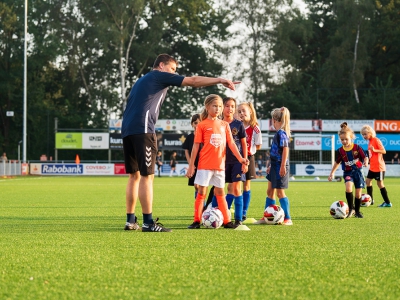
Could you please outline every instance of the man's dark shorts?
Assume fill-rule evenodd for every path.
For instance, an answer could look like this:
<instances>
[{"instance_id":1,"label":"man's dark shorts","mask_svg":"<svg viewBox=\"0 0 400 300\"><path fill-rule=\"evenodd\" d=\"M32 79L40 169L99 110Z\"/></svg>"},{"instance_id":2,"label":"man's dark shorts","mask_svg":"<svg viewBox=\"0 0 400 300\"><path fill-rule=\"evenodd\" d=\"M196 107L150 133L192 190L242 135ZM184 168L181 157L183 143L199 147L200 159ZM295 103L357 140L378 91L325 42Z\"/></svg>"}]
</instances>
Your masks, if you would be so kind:
<instances>
[{"instance_id":1,"label":"man's dark shorts","mask_svg":"<svg viewBox=\"0 0 400 300\"><path fill-rule=\"evenodd\" d=\"M123 138L124 157L126 173L131 174L139 171L141 176L145 176L154 174L155 164L157 149L157 142L156 135L151 133L143 134L131 135Z\"/></svg>"}]
</instances>

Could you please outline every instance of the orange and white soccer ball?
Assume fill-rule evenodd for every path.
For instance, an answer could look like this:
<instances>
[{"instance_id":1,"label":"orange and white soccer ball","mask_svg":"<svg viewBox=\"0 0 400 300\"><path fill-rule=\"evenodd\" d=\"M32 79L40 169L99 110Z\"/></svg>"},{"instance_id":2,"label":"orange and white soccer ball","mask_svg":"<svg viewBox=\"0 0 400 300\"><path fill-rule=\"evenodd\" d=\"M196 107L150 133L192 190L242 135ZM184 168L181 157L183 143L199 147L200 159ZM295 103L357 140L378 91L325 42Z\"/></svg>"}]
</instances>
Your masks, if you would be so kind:
<instances>
[{"instance_id":1,"label":"orange and white soccer ball","mask_svg":"<svg viewBox=\"0 0 400 300\"><path fill-rule=\"evenodd\" d=\"M361 206L363 207L367 207L371 205L372 201L372 199L370 195L368 194L362 194L361 199Z\"/></svg>"},{"instance_id":2,"label":"orange and white soccer ball","mask_svg":"<svg viewBox=\"0 0 400 300\"><path fill-rule=\"evenodd\" d=\"M340 201L335 201L330 207L330 214L333 218L338 219L342 219L346 218L348 213L349 213L349 208L346 202L339 200Z\"/></svg>"}]
</instances>

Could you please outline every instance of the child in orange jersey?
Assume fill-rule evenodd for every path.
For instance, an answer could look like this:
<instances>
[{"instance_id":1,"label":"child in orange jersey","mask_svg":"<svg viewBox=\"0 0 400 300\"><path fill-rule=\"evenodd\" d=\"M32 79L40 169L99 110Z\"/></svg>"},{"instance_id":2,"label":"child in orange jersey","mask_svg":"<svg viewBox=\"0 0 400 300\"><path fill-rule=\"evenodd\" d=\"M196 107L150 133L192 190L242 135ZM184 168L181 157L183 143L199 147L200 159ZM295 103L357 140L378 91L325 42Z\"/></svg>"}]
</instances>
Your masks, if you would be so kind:
<instances>
[{"instance_id":1,"label":"child in orange jersey","mask_svg":"<svg viewBox=\"0 0 400 300\"><path fill-rule=\"evenodd\" d=\"M368 125L364 125L361 130L361 133L364 139L369 141L368 150L368 154L370 162L370 166L366 181L367 189L367 193L371 196L372 200L372 205L374 204L373 193L372 180L375 179L379 188L384 201L379 207L392 207L392 203L390 201L385 187L383 182L385 174L385 163L383 158L383 154L386 154L386 151L380 140L376 136L376 132L372 127Z\"/></svg>"},{"instance_id":2,"label":"child in orange jersey","mask_svg":"<svg viewBox=\"0 0 400 300\"><path fill-rule=\"evenodd\" d=\"M187 229L199 229L203 209L203 205L208 186L213 185L219 208L224 216L224 228L236 228L235 224L231 222L224 193L225 181L225 168L226 146L228 146L241 164L244 171L249 160L242 157L233 139L229 124L219 118L223 110L223 102L220 96L212 94L207 96L204 103L205 107L201 115L201 122L197 125L194 143L191 155L191 158L186 177L192 177L195 169L194 163L199 150L200 144L203 144L198 164L198 169L194 183L199 185L198 193L196 198L194 212L194 222Z\"/></svg>"},{"instance_id":3,"label":"child in orange jersey","mask_svg":"<svg viewBox=\"0 0 400 300\"><path fill-rule=\"evenodd\" d=\"M257 150L261 149L262 141L262 134L257 122L256 113L253 104L249 102L244 102L246 103L241 103L238 107L238 114L244 125L247 137L246 138L249 163L248 170L246 174L246 180L243 186L243 220L246 220L247 216L247 210L248 210L251 198L251 180L257 178L256 171L255 160L254 156Z\"/></svg>"}]
</instances>

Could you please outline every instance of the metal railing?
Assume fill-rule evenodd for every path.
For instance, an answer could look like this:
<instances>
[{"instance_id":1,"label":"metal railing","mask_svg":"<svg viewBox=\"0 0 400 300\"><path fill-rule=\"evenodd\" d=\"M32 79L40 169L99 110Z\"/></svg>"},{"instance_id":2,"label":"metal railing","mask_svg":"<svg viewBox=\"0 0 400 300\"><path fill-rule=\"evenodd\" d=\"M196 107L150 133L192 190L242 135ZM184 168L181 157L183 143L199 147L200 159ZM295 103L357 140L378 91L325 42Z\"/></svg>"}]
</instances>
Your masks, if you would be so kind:
<instances>
[{"instance_id":1,"label":"metal railing","mask_svg":"<svg viewBox=\"0 0 400 300\"><path fill-rule=\"evenodd\" d=\"M9 160L11 161L0 161L0 176L12 176L21 175L21 162L19 161L15 161Z\"/></svg>"}]
</instances>

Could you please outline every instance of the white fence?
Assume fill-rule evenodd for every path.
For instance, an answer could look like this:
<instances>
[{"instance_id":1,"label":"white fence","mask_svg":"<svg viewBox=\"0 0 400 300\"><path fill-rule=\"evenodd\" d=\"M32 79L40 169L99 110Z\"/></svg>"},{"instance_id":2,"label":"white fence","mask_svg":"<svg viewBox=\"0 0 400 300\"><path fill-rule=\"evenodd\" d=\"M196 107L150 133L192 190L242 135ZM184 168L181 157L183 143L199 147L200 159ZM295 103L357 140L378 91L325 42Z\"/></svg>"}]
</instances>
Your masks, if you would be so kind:
<instances>
[{"instance_id":1,"label":"white fence","mask_svg":"<svg viewBox=\"0 0 400 300\"><path fill-rule=\"evenodd\" d=\"M10 176L21 175L21 163L19 162L13 161L9 161L7 162L4 161L0 162L0 176Z\"/></svg>"}]
</instances>

